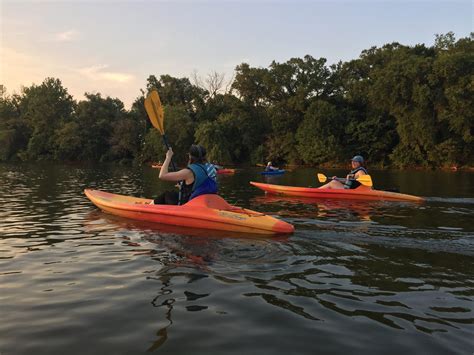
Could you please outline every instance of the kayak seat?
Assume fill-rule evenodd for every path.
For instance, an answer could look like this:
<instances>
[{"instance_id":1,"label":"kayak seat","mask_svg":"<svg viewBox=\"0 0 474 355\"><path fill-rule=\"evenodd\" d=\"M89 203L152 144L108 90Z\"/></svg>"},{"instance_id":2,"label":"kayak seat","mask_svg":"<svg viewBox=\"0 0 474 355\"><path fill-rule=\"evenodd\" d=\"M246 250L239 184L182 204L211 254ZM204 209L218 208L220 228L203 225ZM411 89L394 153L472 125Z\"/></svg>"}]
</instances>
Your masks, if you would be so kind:
<instances>
[{"instance_id":1,"label":"kayak seat","mask_svg":"<svg viewBox=\"0 0 474 355\"><path fill-rule=\"evenodd\" d=\"M214 209L227 210L232 209L232 206L227 203L223 198L215 194L206 194L195 197L191 200L182 206L193 207L205 207Z\"/></svg>"}]
</instances>

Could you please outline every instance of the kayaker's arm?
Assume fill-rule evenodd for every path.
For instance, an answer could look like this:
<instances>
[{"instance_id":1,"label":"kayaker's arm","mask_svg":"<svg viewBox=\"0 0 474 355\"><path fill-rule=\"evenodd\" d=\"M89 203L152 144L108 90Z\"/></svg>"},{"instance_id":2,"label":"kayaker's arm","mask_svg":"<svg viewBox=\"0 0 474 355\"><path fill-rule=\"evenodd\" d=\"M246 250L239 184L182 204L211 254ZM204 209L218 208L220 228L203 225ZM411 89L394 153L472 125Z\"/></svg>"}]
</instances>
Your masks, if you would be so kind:
<instances>
[{"instance_id":1,"label":"kayaker's arm","mask_svg":"<svg viewBox=\"0 0 474 355\"><path fill-rule=\"evenodd\" d=\"M170 181L186 181L186 184L191 184L194 180L194 176L191 170L187 169L183 169L176 172L163 172L164 168L163 170L164 164L161 170L159 177L161 180Z\"/></svg>"},{"instance_id":2,"label":"kayaker's arm","mask_svg":"<svg viewBox=\"0 0 474 355\"><path fill-rule=\"evenodd\" d=\"M194 176L191 170L187 169L182 169L176 172L169 172L169 165L173 156L173 152L171 148L166 152L166 158L163 164L159 174L159 179L167 181L186 181L186 184L191 184L194 180Z\"/></svg>"}]
</instances>

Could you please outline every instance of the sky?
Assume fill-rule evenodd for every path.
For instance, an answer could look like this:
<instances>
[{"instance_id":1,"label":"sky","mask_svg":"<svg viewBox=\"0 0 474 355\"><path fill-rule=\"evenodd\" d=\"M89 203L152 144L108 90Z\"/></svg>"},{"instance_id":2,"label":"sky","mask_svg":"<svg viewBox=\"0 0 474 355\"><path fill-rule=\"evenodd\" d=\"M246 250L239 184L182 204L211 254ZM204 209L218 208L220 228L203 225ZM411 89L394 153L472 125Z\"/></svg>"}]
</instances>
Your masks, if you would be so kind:
<instances>
[{"instance_id":1,"label":"sky","mask_svg":"<svg viewBox=\"0 0 474 355\"><path fill-rule=\"evenodd\" d=\"M119 98L129 107L140 94L140 88L145 88L147 76L167 74L177 77L191 77L194 72L203 78L213 71L224 74L229 81L237 65L245 62L254 67L267 67L273 60L281 62L308 54L316 58L325 57L329 64L356 59L362 50L396 41L406 45L422 43L432 46L436 34L454 31L456 38L467 37L473 30L473 0L427 1L385 0L369 1L347 0L318 1L302 0L242 0L238 1L214 0L137 1L87 0L0 0L0 83L6 86L9 94L20 91L22 86L41 83L46 77L58 77L76 100L82 100L86 91Z\"/></svg>"}]
</instances>

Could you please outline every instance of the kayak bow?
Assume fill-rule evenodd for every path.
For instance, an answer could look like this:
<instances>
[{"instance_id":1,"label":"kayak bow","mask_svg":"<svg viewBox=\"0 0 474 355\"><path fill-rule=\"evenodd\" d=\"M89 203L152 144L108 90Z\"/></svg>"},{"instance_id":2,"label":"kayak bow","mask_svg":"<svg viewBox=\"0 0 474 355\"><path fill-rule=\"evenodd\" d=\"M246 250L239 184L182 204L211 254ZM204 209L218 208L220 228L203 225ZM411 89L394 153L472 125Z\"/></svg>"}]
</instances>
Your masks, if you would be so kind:
<instances>
[{"instance_id":1,"label":"kayak bow","mask_svg":"<svg viewBox=\"0 0 474 355\"><path fill-rule=\"evenodd\" d=\"M250 182L250 184L268 193L290 196L294 196L312 198L331 198L346 199L369 200L407 201L420 202L424 200L423 198L411 195L373 189L363 186L363 185L355 189L324 189L305 187L296 187L270 184Z\"/></svg>"},{"instance_id":2,"label":"kayak bow","mask_svg":"<svg viewBox=\"0 0 474 355\"><path fill-rule=\"evenodd\" d=\"M115 215L132 219L186 227L256 234L263 234L270 235L288 233L292 233L294 229L293 225L262 213L229 205L221 196L209 194L196 197L182 206L172 205L154 205L148 204L153 200L121 195L86 188L85 194L95 205L105 212Z\"/></svg>"}]
</instances>

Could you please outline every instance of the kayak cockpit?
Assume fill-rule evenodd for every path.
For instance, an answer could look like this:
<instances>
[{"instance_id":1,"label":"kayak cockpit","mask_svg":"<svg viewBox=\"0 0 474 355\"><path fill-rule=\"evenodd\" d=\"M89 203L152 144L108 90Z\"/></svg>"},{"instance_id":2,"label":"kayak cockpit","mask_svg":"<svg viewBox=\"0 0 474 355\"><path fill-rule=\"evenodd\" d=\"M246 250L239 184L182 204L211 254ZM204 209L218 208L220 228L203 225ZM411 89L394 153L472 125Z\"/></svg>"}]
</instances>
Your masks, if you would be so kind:
<instances>
[{"instance_id":1,"label":"kayak cockpit","mask_svg":"<svg viewBox=\"0 0 474 355\"><path fill-rule=\"evenodd\" d=\"M183 205L189 207L202 207L214 209L218 209L223 210L232 209L232 206L226 202L223 198L216 194L204 194L206 195L201 195L194 198Z\"/></svg>"}]
</instances>

